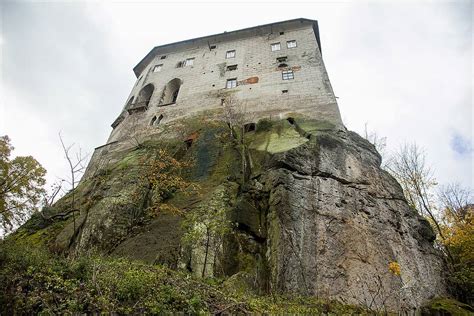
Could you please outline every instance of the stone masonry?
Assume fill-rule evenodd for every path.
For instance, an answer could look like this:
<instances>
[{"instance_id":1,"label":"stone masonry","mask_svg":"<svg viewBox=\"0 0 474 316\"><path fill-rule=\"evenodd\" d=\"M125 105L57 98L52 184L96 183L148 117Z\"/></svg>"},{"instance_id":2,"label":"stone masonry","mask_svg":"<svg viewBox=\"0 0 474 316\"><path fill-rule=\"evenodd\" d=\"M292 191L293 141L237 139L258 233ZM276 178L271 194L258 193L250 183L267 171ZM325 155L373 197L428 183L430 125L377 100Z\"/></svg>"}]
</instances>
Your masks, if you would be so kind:
<instances>
[{"instance_id":1,"label":"stone masonry","mask_svg":"<svg viewBox=\"0 0 474 316\"><path fill-rule=\"evenodd\" d=\"M134 69L137 80L118 117L112 124L113 129L106 144L97 148L91 160L90 166L96 164L98 159L106 152L125 145L125 140L133 134L145 131L150 135L150 127L154 127L158 131L159 127L172 121L205 111L221 109L224 102L230 96L242 106L247 115L247 120L255 122L262 118L285 118L291 113L299 113L311 118L328 121L338 126L343 126L334 94L322 59L318 25L317 21L305 19L295 19L173 43L155 47L142 59ZM235 79L236 86L231 88L227 87L229 79ZM275 44L279 44L280 49L275 51Z\"/></svg>"}]
</instances>

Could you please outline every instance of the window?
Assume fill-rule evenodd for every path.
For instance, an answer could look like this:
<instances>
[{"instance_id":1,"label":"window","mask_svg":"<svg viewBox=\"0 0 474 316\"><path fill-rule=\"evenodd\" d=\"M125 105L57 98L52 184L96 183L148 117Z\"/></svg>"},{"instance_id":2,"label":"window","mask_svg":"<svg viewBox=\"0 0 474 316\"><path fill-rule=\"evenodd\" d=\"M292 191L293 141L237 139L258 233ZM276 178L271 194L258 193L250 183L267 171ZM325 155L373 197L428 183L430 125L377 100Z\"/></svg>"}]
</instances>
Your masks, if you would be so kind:
<instances>
[{"instance_id":1,"label":"window","mask_svg":"<svg viewBox=\"0 0 474 316\"><path fill-rule=\"evenodd\" d=\"M297 47L297 45L296 40L290 40L292 41L287 41L287 48L293 48Z\"/></svg>"},{"instance_id":2,"label":"window","mask_svg":"<svg viewBox=\"0 0 474 316\"><path fill-rule=\"evenodd\" d=\"M280 43L274 43L272 44L271 45L271 51L277 51L281 50L281 46Z\"/></svg>"},{"instance_id":3,"label":"window","mask_svg":"<svg viewBox=\"0 0 474 316\"><path fill-rule=\"evenodd\" d=\"M162 55L160 59L164 60L162 59L166 59L167 56L165 55L163 55L163 57Z\"/></svg>"},{"instance_id":4,"label":"window","mask_svg":"<svg viewBox=\"0 0 474 316\"><path fill-rule=\"evenodd\" d=\"M217 46L215 45L211 45L209 46L210 50L216 49Z\"/></svg>"},{"instance_id":5,"label":"window","mask_svg":"<svg viewBox=\"0 0 474 316\"><path fill-rule=\"evenodd\" d=\"M183 63L183 67L188 66L192 66L194 63L194 59L196 58L190 58L186 59Z\"/></svg>"},{"instance_id":6,"label":"window","mask_svg":"<svg viewBox=\"0 0 474 316\"><path fill-rule=\"evenodd\" d=\"M282 62L286 62L287 60L287 56L281 56L283 57L278 57L277 56L276 61L280 63Z\"/></svg>"},{"instance_id":7,"label":"window","mask_svg":"<svg viewBox=\"0 0 474 316\"><path fill-rule=\"evenodd\" d=\"M153 69L153 72L160 72L162 68L163 64L158 64L160 65L155 65Z\"/></svg>"},{"instance_id":8,"label":"window","mask_svg":"<svg viewBox=\"0 0 474 316\"><path fill-rule=\"evenodd\" d=\"M288 93L288 90L286 89L284 90L282 90L283 95L284 94Z\"/></svg>"},{"instance_id":9,"label":"window","mask_svg":"<svg viewBox=\"0 0 474 316\"><path fill-rule=\"evenodd\" d=\"M237 86L237 79L235 78L231 79L228 79L226 85L226 87L227 89L234 88Z\"/></svg>"},{"instance_id":10,"label":"window","mask_svg":"<svg viewBox=\"0 0 474 316\"><path fill-rule=\"evenodd\" d=\"M230 65L228 66L227 66L226 70L228 71L232 71L237 70L237 65Z\"/></svg>"},{"instance_id":11,"label":"window","mask_svg":"<svg viewBox=\"0 0 474 316\"><path fill-rule=\"evenodd\" d=\"M284 32L283 31L278 33L281 35L284 35Z\"/></svg>"},{"instance_id":12,"label":"window","mask_svg":"<svg viewBox=\"0 0 474 316\"><path fill-rule=\"evenodd\" d=\"M227 51L226 54L226 59L233 58L235 58L236 52L235 50L229 50L231 51Z\"/></svg>"},{"instance_id":13,"label":"window","mask_svg":"<svg viewBox=\"0 0 474 316\"><path fill-rule=\"evenodd\" d=\"M294 79L294 75L293 70L286 70L282 71L282 79L285 80L289 80Z\"/></svg>"}]
</instances>

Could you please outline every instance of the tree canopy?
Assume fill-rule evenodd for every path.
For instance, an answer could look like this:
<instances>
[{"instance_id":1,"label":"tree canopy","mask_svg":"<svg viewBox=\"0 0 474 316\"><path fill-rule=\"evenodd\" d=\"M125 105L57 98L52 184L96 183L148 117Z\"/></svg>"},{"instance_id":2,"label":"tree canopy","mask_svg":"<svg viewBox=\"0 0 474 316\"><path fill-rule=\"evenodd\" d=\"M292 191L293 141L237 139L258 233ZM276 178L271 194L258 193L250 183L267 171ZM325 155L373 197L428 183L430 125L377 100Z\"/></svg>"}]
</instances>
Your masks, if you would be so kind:
<instances>
[{"instance_id":1,"label":"tree canopy","mask_svg":"<svg viewBox=\"0 0 474 316\"><path fill-rule=\"evenodd\" d=\"M31 156L18 156L12 159L10 157L14 148L10 143L10 138L6 135L0 137L0 225L5 231L9 231L15 226L22 223L37 209L39 201L45 192L44 188L46 171L38 161Z\"/></svg>"}]
</instances>

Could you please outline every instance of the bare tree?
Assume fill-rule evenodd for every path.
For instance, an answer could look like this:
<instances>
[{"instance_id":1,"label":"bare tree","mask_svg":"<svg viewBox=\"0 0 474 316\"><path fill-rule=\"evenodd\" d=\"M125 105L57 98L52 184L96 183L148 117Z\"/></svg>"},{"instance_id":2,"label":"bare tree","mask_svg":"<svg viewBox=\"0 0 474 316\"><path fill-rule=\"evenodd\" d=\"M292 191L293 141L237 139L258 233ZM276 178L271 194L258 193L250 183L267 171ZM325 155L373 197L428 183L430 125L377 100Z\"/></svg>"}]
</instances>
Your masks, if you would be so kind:
<instances>
[{"instance_id":1,"label":"bare tree","mask_svg":"<svg viewBox=\"0 0 474 316\"><path fill-rule=\"evenodd\" d=\"M245 124L252 119L251 114L246 111L244 106L241 102L237 101L233 95L228 95L223 101L223 120L228 124L230 131L231 136L237 141L237 148L241 154L242 168L242 182L244 183L250 175L251 171L251 164L250 159L246 145L245 140Z\"/></svg>"},{"instance_id":2,"label":"bare tree","mask_svg":"<svg viewBox=\"0 0 474 316\"><path fill-rule=\"evenodd\" d=\"M243 135L246 118L246 114L243 105L235 99L235 97L229 94L226 98L222 99L223 111L223 119L228 125L230 129L231 136L237 139L239 135L236 130L240 131L241 138Z\"/></svg>"},{"instance_id":3,"label":"bare tree","mask_svg":"<svg viewBox=\"0 0 474 316\"><path fill-rule=\"evenodd\" d=\"M442 208L446 212L451 216L458 222L465 222L469 212L469 208L473 208L473 193L468 189L463 187L458 183L453 183L441 187L438 193L438 197Z\"/></svg>"},{"instance_id":4,"label":"bare tree","mask_svg":"<svg viewBox=\"0 0 474 316\"><path fill-rule=\"evenodd\" d=\"M434 199L433 189L437 184L431 169L426 163L425 152L414 143L403 145L391 158L387 165L388 171L395 177L402 187L406 198L411 207L415 208L421 215L429 217L436 229L443 240L444 236L440 227L436 214L436 205Z\"/></svg>"},{"instance_id":5,"label":"bare tree","mask_svg":"<svg viewBox=\"0 0 474 316\"><path fill-rule=\"evenodd\" d=\"M386 156L385 148L386 150L386 144L387 138L385 137L381 137L374 131L369 131L368 128L368 123L365 123L364 136L364 138L374 145L376 149L382 157Z\"/></svg>"},{"instance_id":6,"label":"bare tree","mask_svg":"<svg viewBox=\"0 0 474 316\"><path fill-rule=\"evenodd\" d=\"M70 210L66 213L72 213L73 217L74 229L74 233L76 230L76 221L75 212L78 211L75 206L75 193L76 195L75 189L80 180L81 176L85 169L84 161L86 160L87 156L83 156L80 146L79 149L73 153L72 150L74 146L74 143L68 146L65 145L62 137L60 132L59 136L65 158L67 160L69 168L69 178L63 179L70 187L69 192L71 193L71 197Z\"/></svg>"}]
</instances>

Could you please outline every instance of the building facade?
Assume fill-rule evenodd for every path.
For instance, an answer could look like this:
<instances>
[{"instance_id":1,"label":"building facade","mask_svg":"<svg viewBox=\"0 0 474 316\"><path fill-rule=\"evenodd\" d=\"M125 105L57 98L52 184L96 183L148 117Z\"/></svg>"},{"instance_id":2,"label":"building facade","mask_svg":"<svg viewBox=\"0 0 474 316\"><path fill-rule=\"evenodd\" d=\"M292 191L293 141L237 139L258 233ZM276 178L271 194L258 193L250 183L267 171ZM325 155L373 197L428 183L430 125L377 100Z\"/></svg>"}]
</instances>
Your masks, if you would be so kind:
<instances>
[{"instance_id":1,"label":"building facade","mask_svg":"<svg viewBox=\"0 0 474 316\"><path fill-rule=\"evenodd\" d=\"M336 100L323 62L317 21L304 19L296 19L198 38L155 47L142 59L134 69L137 80L119 115L112 125L113 129L107 143L123 140L129 136L131 124L136 129L158 126L174 120L221 107L229 95L239 102L254 121L261 118L284 117L289 113L300 113L313 118L327 120L338 125L342 124Z\"/></svg>"},{"instance_id":2,"label":"building facade","mask_svg":"<svg viewBox=\"0 0 474 316\"><path fill-rule=\"evenodd\" d=\"M218 112L231 97L246 114L246 123L256 123L260 118L280 119L299 114L315 119L328 121L342 128L342 123L337 103L322 58L318 25L317 21L304 19L285 21L158 46L152 49L133 69L137 79L119 115L112 124L113 129L105 145L96 148L83 178L88 178L93 170L100 168L100 161L111 154L131 146L130 139L160 133L161 128L171 122L202 113Z\"/></svg>"}]
</instances>

